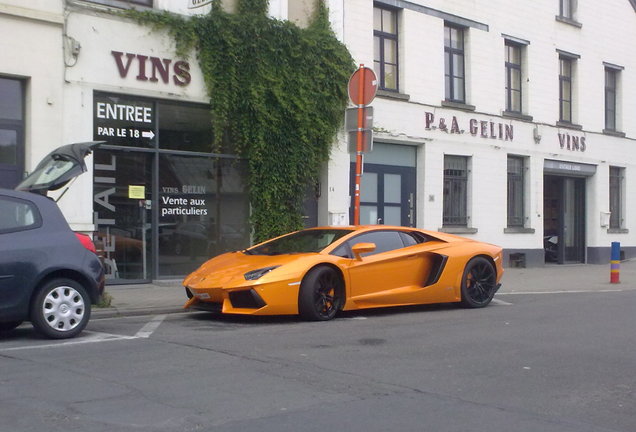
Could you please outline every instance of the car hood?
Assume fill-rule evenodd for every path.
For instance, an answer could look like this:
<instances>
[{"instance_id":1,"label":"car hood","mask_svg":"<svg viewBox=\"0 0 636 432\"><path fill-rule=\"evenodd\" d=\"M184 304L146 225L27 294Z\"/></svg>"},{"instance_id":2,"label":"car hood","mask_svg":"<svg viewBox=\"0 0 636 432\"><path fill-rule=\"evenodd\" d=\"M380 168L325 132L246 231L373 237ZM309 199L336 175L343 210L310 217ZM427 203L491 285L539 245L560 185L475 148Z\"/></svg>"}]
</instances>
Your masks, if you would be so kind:
<instances>
[{"instance_id":1,"label":"car hood","mask_svg":"<svg viewBox=\"0 0 636 432\"><path fill-rule=\"evenodd\" d=\"M32 192L44 195L49 191L57 190L82 173L88 171L84 160L92 151L104 141L92 141L65 145L54 150L41 160L34 171L23 180L14 190Z\"/></svg>"},{"instance_id":2,"label":"car hood","mask_svg":"<svg viewBox=\"0 0 636 432\"><path fill-rule=\"evenodd\" d=\"M251 255L240 252L229 252L212 258L184 279L183 285L197 288L228 288L249 286L289 277L301 277L305 265L289 265L313 258L320 254L314 253L271 255ZM251 271L273 266L281 266L255 280L245 280L244 274Z\"/></svg>"}]
</instances>

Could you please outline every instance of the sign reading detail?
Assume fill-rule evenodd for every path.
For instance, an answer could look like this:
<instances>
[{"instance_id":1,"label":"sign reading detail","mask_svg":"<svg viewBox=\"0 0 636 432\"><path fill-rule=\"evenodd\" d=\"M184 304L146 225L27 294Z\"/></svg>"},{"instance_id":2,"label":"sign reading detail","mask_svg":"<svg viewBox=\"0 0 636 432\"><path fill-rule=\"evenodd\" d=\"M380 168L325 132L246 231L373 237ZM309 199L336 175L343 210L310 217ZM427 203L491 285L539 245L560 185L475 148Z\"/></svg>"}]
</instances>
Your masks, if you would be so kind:
<instances>
[{"instance_id":1,"label":"sign reading detail","mask_svg":"<svg viewBox=\"0 0 636 432\"><path fill-rule=\"evenodd\" d=\"M181 60L174 62L170 59L155 57L132 53L125 53L113 50L111 52L121 77L126 79L132 67L138 81L145 81L156 82L161 81L166 84L170 84L170 77L175 85L182 86L186 86L191 82L190 67L188 62Z\"/></svg>"},{"instance_id":2,"label":"sign reading detail","mask_svg":"<svg viewBox=\"0 0 636 432\"><path fill-rule=\"evenodd\" d=\"M513 141L514 137L514 129L512 124L480 120L472 118L468 120L468 131L473 136L478 136L484 138L498 139L506 141ZM452 116L450 120L444 117L436 118L434 113L430 112L425 112L425 130L439 130L453 134L463 134L465 129L460 128L460 124L456 116Z\"/></svg>"}]
</instances>

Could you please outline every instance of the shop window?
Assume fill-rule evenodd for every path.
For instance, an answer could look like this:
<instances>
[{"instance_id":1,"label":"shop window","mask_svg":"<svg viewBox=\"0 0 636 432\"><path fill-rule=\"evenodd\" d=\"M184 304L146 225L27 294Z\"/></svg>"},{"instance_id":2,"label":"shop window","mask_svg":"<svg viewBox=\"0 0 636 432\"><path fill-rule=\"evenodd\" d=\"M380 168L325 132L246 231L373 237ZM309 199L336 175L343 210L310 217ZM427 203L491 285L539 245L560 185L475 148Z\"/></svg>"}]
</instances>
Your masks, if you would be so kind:
<instances>
[{"instance_id":1,"label":"shop window","mask_svg":"<svg viewBox=\"0 0 636 432\"><path fill-rule=\"evenodd\" d=\"M465 29L460 27L453 26L446 24L444 29L445 35L444 42L445 64L445 98L447 102L466 103L465 92L465 42L464 44Z\"/></svg>"},{"instance_id":2,"label":"shop window","mask_svg":"<svg viewBox=\"0 0 636 432\"><path fill-rule=\"evenodd\" d=\"M159 124L159 147L163 149L209 153L213 151L212 147L213 137L211 125L212 120L209 108L205 106L195 105L188 105L165 102L159 102L157 107Z\"/></svg>"},{"instance_id":3,"label":"shop window","mask_svg":"<svg viewBox=\"0 0 636 432\"><path fill-rule=\"evenodd\" d=\"M94 139L106 142L94 152L93 207L97 230L95 238L104 259L107 278L113 281L145 281L155 277L180 277L191 272L205 261L218 254L247 247L250 240L246 163L236 155L213 153L212 121L208 105L153 100L149 98L94 92Z\"/></svg>"},{"instance_id":4,"label":"shop window","mask_svg":"<svg viewBox=\"0 0 636 432\"><path fill-rule=\"evenodd\" d=\"M524 182L525 158L517 156L508 156L507 161L507 226L510 228L523 228L525 219L524 204Z\"/></svg>"},{"instance_id":5,"label":"shop window","mask_svg":"<svg viewBox=\"0 0 636 432\"><path fill-rule=\"evenodd\" d=\"M0 78L0 188L5 188L12 189L19 183L23 176L24 170L24 82L20 80L4 78Z\"/></svg>"},{"instance_id":6,"label":"shop window","mask_svg":"<svg viewBox=\"0 0 636 432\"><path fill-rule=\"evenodd\" d=\"M466 227L468 219L467 209L468 201L468 157L446 155L444 158L444 181L443 204L443 225L446 227Z\"/></svg>"},{"instance_id":7,"label":"shop window","mask_svg":"<svg viewBox=\"0 0 636 432\"><path fill-rule=\"evenodd\" d=\"M185 274L211 257L232 250L239 250L249 246L250 236L248 223L249 213L249 204L244 181L246 177L246 168L244 162L237 159L227 158L192 156L179 154L161 154L159 160L160 179L159 177L158 222L159 270L161 276Z\"/></svg>"},{"instance_id":8,"label":"shop window","mask_svg":"<svg viewBox=\"0 0 636 432\"><path fill-rule=\"evenodd\" d=\"M398 91L399 87L398 48L398 10L374 7L374 70L379 80L379 88L385 90L394 91Z\"/></svg>"},{"instance_id":9,"label":"shop window","mask_svg":"<svg viewBox=\"0 0 636 432\"><path fill-rule=\"evenodd\" d=\"M624 168L611 166L609 173L609 196L610 214L609 229L619 229L623 228L623 202L624 174L625 170Z\"/></svg>"}]
</instances>

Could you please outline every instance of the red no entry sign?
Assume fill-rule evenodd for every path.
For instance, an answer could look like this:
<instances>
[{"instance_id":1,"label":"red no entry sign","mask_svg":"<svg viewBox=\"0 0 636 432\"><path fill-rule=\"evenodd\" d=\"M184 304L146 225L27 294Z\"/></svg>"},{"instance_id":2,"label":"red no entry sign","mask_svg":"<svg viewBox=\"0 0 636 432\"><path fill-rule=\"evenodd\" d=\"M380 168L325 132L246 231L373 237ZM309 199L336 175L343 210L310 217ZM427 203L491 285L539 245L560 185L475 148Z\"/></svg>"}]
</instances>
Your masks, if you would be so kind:
<instances>
[{"instance_id":1,"label":"red no entry sign","mask_svg":"<svg viewBox=\"0 0 636 432\"><path fill-rule=\"evenodd\" d=\"M369 105L374 98L377 92L377 78L373 69L362 66L354 72L349 80L348 89L348 93L351 100L355 105Z\"/></svg>"}]
</instances>

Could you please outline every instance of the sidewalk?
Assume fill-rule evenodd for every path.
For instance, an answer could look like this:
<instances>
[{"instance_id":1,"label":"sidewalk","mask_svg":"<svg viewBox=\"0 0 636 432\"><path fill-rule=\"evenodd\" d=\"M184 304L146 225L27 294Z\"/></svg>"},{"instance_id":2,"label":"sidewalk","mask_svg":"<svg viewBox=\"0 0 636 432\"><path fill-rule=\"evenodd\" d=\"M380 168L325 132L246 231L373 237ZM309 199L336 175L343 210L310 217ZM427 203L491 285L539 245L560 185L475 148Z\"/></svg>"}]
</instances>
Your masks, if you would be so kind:
<instances>
[{"instance_id":1,"label":"sidewalk","mask_svg":"<svg viewBox=\"0 0 636 432\"><path fill-rule=\"evenodd\" d=\"M628 290L636 289L636 260L621 262L620 277L621 284L610 284L610 265L577 264L573 265L551 265L535 268L512 268L506 269L498 295L502 295L535 292L566 292L616 290ZM106 287L106 291L112 298L111 307L105 308L93 307L92 316L96 318L106 318L120 316L175 313L184 312L183 305L187 299L180 280L156 281L150 284L126 285L111 285Z\"/></svg>"}]
</instances>

